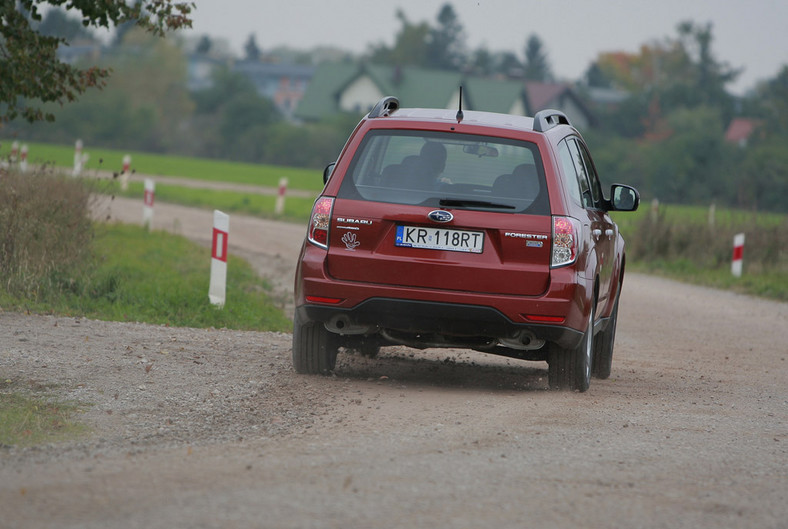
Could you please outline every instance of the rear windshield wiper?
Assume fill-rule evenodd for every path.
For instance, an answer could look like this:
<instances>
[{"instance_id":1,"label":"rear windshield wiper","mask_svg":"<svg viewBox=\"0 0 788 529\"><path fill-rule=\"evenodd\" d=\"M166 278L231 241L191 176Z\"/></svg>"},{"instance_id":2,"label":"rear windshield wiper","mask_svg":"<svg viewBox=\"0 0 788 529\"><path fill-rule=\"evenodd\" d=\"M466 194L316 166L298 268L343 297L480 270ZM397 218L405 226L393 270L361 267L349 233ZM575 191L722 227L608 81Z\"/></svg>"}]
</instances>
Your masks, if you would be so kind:
<instances>
[{"instance_id":1,"label":"rear windshield wiper","mask_svg":"<svg viewBox=\"0 0 788 529\"><path fill-rule=\"evenodd\" d=\"M508 209L515 209L515 206L486 201L465 199L440 199L439 203L441 206L452 207L450 206L459 207L476 207L485 208Z\"/></svg>"}]
</instances>

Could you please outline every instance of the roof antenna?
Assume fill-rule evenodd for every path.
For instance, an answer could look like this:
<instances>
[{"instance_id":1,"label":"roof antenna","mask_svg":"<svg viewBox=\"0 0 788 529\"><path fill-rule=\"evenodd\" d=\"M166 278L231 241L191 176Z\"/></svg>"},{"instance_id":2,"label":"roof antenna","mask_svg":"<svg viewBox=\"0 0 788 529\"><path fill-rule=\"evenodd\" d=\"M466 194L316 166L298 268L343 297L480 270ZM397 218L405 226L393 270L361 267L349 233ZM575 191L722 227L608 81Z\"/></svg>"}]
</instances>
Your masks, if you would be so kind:
<instances>
[{"instance_id":1,"label":"roof antenna","mask_svg":"<svg viewBox=\"0 0 788 529\"><path fill-rule=\"evenodd\" d=\"M462 109L462 93L463 89L462 85L460 85L459 90L459 108L456 115L456 119L459 124L462 120L463 120L464 116Z\"/></svg>"}]
</instances>

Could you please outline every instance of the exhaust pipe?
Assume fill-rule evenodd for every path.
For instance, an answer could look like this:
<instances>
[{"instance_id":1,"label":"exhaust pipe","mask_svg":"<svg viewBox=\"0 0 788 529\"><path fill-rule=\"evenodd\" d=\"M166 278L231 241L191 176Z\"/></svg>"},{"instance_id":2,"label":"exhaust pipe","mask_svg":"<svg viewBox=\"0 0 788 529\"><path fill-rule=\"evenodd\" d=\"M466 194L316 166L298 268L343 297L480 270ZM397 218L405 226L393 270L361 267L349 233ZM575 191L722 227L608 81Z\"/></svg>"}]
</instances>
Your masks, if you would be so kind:
<instances>
[{"instance_id":1,"label":"exhaust pipe","mask_svg":"<svg viewBox=\"0 0 788 529\"><path fill-rule=\"evenodd\" d=\"M513 337L511 338L503 338L499 339L500 344L513 349L524 350L534 350L542 348L545 344L545 340L537 338L537 337L531 330L523 330Z\"/></svg>"},{"instance_id":2,"label":"exhaust pipe","mask_svg":"<svg viewBox=\"0 0 788 529\"><path fill-rule=\"evenodd\" d=\"M334 315L329 321L327 321L324 325L327 330L333 333L343 335L353 335L370 334L377 331L377 326L366 324L356 324L345 314Z\"/></svg>"}]
</instances>

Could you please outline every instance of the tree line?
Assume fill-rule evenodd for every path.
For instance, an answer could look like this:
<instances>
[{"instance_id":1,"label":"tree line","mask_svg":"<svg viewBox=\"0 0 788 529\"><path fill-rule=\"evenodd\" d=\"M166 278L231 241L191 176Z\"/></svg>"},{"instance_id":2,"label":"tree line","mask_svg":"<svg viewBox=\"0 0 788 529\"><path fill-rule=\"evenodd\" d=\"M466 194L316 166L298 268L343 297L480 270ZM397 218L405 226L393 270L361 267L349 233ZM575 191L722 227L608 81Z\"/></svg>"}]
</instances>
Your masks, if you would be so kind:
<instances>
[{"instance_id":1,"label":"tree line","mask_svg":"<svg viewBox=\"0 0 788 529\"><path fill-rule=\"evenodd\" d=\"M675 34L642 46L636 53L601 53L572 86L597 116L593 129L583 132L589 142L603 182L624 181L638 186L645 199L655 197L664 202L716 204L788 212L783 196L788 190L788 91L788 64L743 97L734 97L727 89L741 71L714 56L713 25L684 22L677 27ZM53 123L28 123L17 118L0 129L1 135L68 143L79 137L89 144L255 162L318 167L335 158L360 115L338 115L321 123L296 125L283 119L272 102L259 95L250 80L226 68L216 70L211 87L191 91L186 88L188 61L177 39L160 39L127 23L120 26L99 67L103 71L113 70L112 77L100 77L104 90L86 90L77 101L61 107L57 100L42 106L41 115L57 117ZM465 30L450 3L441 6L433 23L412 21L401 11L396 14L400 25L392 45L372 44L359 60L398 66L411 65L480 75L553 82L554 78L546 49L537 33L525 34L522 52L468 49ZM36 28L42 35L53 34L69 41L90 37L81 32L84 24L65 15L52 9ZM748 117L756 126L745 147L725 141L725 130L735 117ZM265 55L251 35L244 48L245 60L261 60ZM590 95L601 90L620 95L615 104L598 105ZM206 53L212 48L209 37L202 37L196 51ZM309 53L301 53L298 60L309 60Z\"/></svg>"}]
</instances>

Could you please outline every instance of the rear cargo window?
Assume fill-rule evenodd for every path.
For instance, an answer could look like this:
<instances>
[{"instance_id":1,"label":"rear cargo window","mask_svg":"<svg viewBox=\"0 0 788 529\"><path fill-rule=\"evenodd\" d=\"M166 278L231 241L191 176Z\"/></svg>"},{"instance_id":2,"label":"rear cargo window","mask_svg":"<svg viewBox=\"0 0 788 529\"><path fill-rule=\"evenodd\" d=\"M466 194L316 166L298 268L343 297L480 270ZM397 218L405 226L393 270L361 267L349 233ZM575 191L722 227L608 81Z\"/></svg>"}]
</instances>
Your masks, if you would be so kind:
<instances>
[{"instance_id":1,"label":"rear cargo window","mask_svg":"<svg viewBox=\"0 0 788 529\"><path fill-rule=\"evenodd\" d=\"M518 213L549 214L549 205L543 169L537 146L533 143L485 136L435 132L387 130L369 131L355 154L339 192L339 197L393 203L432 206L450 206Z\"/></svg>"}]
</instances>

